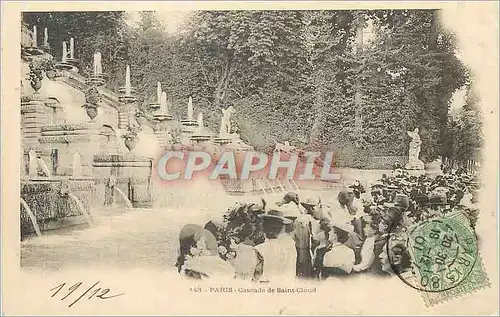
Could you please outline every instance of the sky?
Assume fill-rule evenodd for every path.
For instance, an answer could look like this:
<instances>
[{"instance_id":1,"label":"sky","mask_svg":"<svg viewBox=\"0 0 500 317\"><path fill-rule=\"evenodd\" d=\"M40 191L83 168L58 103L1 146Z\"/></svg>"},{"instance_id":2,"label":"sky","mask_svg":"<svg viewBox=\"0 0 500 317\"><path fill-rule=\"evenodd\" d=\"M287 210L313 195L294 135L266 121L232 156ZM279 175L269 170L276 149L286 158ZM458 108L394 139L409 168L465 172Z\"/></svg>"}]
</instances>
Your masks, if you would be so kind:
<instances>
[{"instance_id":1,"label":"sky","mask_svg":"<svg viewBox=\"0 0 500 317\"><path fill-rule=\"evenodd\" d=\"M159 20L165 24L166 28L169 33L176 33L179 29L179 28L183 21L187 18L191 11L155 11L156 14ZM129 16L128 22L131 24L139 23L140 17L138 10L133 12L128 12Z\"/></svg>"}]
</instances>

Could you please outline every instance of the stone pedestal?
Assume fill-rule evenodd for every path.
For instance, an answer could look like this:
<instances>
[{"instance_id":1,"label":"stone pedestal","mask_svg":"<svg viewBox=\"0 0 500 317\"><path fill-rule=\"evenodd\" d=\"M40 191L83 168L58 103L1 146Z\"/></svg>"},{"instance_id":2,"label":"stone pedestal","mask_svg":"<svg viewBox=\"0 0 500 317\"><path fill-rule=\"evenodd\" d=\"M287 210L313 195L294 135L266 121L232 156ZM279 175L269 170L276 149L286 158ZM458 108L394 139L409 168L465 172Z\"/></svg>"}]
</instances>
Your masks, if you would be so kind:
<instances>
[{"instance_id":1,"label":"stone pedestal","mask_svg":"<svg viewBox=\"0 0 500 317\"><path fill-rule=\"evenodd\" d=\"M184 119L186 120L181 120L181 123L183 127L184 128L188 131L194 131L194 128L198 127L198 122L196 120Z\"/></svg>"},{"instance_id":2,"label":"stone pedestal","mask_svg":"<svg viewBox=\"0 0 500 317\"><path fill-rule=\"evenodd\" d=\"M21 105L21 122L23 134L24 141L26 147L35 146L39 144L39 140L38 139L41 135L41 128L51 123L53 110L45 105L45 103L41 100L32 100Z\"/></svg>"},{"instance_id":3,"label":"stone pedestal","mask_svg":"<svg viewBox=\"0 0 500 317\"><path fill-rule=\"evenodd\" d=\"M118 128L123 129L125 129L128 125L135 113L135 109L132 104L122 104L117 108L118 110Z\"/></svg>"},{"instance_id":4,"label":"stone pedestal","mask_svg":"<svg viewBox=\"0 0 500 317\"><path fill-rule=\"evenodd\" d=\"M124 193L134 207L150 207L152 204L152 190L151 186L152 168L152 160L148 158L135 156L128 154L124 155L94 155L93 174L96 178L98 184L96 194L96 198L99 204L104 204L110 201L119 202L123 197L117 197L116 191L109 190L109 179L113 178L114 185ZM113 197L106 197L106 195L113 195Z\"/></svg>"},{"instance_id":5,"label":"stone pedestal","mask_svg":"<svg viewBox=\"0 0 500 317\"><path fill-rule=\"evenodd\" d=\"M231 143L231 138L225 137L218 137L214 139L214 142L219 145L221 146Z\"/></svg>"},{"instance_id":6,"label":"stone pedestal","mask_svg":"<svg viewBox=\"0 0 500 317\"><path fill-rule=\"evenodd\" d=\"M41 149L54 150L57 152L57 165L55 168L56 175L72 175L73 156L75 152L79 152L81 159L81 166L82 176L92 176L92 166L94 154L106 153L106 143L107 139L105 135L100 134L100 131L95 129L94 125L87 123L81 124L65 124L48 126L41 129L41 136L39 139Z\"/></svg>"},{"instance_id":7,"label":"stone pedestal","mask_svg":"<svg viewBox=\"0 0 500 317\"><path fill-rule=\"evenodd\" d=\"M405 169L408 170L424 170L425 166L425 165L421 160L417 159L415 160L411 160L405 165Z\"/></svg>"},{"instance_id":8,"label":"stone pedestal","mask_svg":"<svg viewBox=\"0 0 500 317\"><path fill-rule=\"evenodd\" d=\"M169 126L169 122L171 122L173 118L172 115L166 114L155 114L153 117L156 123L155 124L153 128L155 134L161 147L164 147L170 144L172 140L171 141L171 136L169 136L169 132L170 128Z\"/></svg>"}]
</instances>

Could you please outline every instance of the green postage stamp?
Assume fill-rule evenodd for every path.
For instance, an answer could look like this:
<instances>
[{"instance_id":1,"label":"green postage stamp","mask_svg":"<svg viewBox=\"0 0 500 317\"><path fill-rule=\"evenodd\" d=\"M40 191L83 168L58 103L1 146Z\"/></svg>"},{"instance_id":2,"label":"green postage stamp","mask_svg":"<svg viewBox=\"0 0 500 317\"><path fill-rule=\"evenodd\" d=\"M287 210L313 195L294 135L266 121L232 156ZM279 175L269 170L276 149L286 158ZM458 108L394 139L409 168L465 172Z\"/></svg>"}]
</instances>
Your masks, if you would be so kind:
<instances>
[{"instance_id":1,"label":"green postage stamp","mask_svg":"<svg viewBox=\"0 0 500 317\"><path fill-rule=\"evenodd\" d=\"M388 249L401 244L406 245L411 263L411 270L398 271L398 267L392 266L396 274L404 283L420 292L427 306L433 305L490 286L479 252L476 234L469 221L462 213L453 213L441 218L431 219L401 231L393 233L387 244ZM390 259L391 263L395 263L395 259Z\"/></svg>"}]
</instances>

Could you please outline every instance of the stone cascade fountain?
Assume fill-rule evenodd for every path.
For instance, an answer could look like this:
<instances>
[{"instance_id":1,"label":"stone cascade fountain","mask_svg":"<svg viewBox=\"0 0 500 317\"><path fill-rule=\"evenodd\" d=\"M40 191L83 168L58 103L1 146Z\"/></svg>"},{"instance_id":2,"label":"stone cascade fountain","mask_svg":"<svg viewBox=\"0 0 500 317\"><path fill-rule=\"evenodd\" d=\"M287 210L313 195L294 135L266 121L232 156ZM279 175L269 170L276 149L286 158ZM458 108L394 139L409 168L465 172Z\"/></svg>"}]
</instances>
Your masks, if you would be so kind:
<instances>
[{"instance_id":1,"label":"stone cascade fountain","mask_svg":"<svg viewBox=\"0 0 500 317\"><path fill-rule=\"evenodd\" d=\"M98 149L92 145L101 141L97 139L93 143L91 129L85 123L73 125L64 123L60 115L63 107L51 94L50 85L40 92L41 87L51 82L54 77L49 77L50 68L40 68L45 59L52 60L52 56L46 52L49 50L48 37L48 30L44 29L44 39L42 49L38 48L36 30L34 26L32 37L32 46L23 46L22 54L23 70L27 69L26 64L30 63L30 81L32 93L24 89L21 101L21 128L23 132L22 145L23 143L21 182L21 236L23 237L31 233L41 235L43 231L81 223L91 223L90 211L91 207L91 196L94 186L91 169L92 157L90 153ZM56 63L56 69L64 71L73 71L77 72L77 68L69 62L77 63L74 57L74 40L71 40L69 53L65 44L61 63ZM79 152L82 156L74 160L74 154ZM68 62L67 53L71 54Z\"/></svg>"},{"instance_id":2,"label":"stone cascade fountain","mask_svg":"<svg viewBox=\"0 0 500 317\"><path fill-rule=\"evenodd\" d=\"M101 194L97 198L98 205L105 205L109 206L117 202L116 195L120 195L120 200L123 201L128 208L137 207L150 207L152 203L151 188L152 166L152 158L136 155L132 146L126 154L99 154L93 155L93 175L98 179L97 192ZM119 109L118 128L119 126L121 136L127 134L127 128L134 124L135 111L137 100L135 96L135 90L131 84L131 74L130 66L127 66L126 71L125 86L118 89L121 94L118 98L120 104ZM137 143L141 140L135 140Z\"/></svg>"},{"instance_id":3,"label":"stone cascade fountain","mask_svg":"<svg viewBox=\"0 0 500 317\"><path fill-rule=\"evenodd\" d=\"M78 71L74 38L62 43L62 56L55 64L57 74L56 81L71 88L73 93L78 93L78 107L86 108L82 118L69 124L59 113L74 105L69 101L54 105L54 100L47 97L45 92L39 93L41 83L33 82L33 92L28 96L23 96L21 108L23 137L22 142L24 148L21 154L24 164L21 180L21 217L23 224L23 234L30 233L43 234L43 231L74 224L93 224L96 210L110 210L104 206L119 205L124 210L140 207L151 207L160 196L170 197L165 191L172 190L163 184L153 184L153 159L142 150L149 145L141 139L144 128L152 129L150 134L158 145L158 152L167 149L205 150L218 155L224 151L232 151L239 156L254 148L242 142L239 135L231 131L231 117L236 111L231 107L223 110L220 130L215 134L205 125L202 111L195 117L193 98L188 98L186 117L181 121L174 120L171 111L172 101L158 82L155 101L149 105L150 113L142 113L138 109L137 91L132 85L131 67L127 65L125 75L125 85L116 93L106 88L107 77L102 66L102 56L100 52L94 52L92 75L85 79ZM255 186L238 180L222 180L217 186L222 194L258 191L265 193L274 193L277 187L264 180ZM43 49L38 47L35 36L29 35L23 43L23 61L31 61L46 55L48 48L48 31L44 30ZM104 125L103 119L112 118L112 123ZM141 126L143 131L133 131L135 125ZM187 201L193 198L186 194ZM124 142L130 138L135 142ZM191 188L194 193L201 190Z\"/></svg>"},{"instance_id":4,"label":"stone cascade fountain","mask_svg":"<svg viewBox=\"0 0 500 317\"><path fill-rule=\"evenodd\" d=\"M78 123L68 123L60 118L53 107L54 100L46 95L51 93L50 84L42 93L38 92L43 84L41 80L32 84L33 92L22 96L21 105L21 129L23 133L21 158L24 163L21 172L21 237L34 233L41 235L44 231L79 224L92 224L92 210L104 205L106 180L113 174L118 176L118 186L113 195L124 196L118 200L123 201L127 207L133 206L127 197L136 197L142 194L141 180L136 184L142 176L135 167L138 163L145 171L145 175L151 175L151 162L140 159L111 159L106 169L101 167L106 158L121 156L115 147L108 143L109 138L101 123L97 123L94 119L96 115L87 114L90 120L83 120ZM105 76L102 70L100 53L94 54L94 74L87 80L78 75L77 60L75 56L75 40L70 38L69 45L64 41L62 59L54 65L60 76L53 79L61 84L53 86L59 88L63 85L68 85L68 90L86 92L90 89L96 89L97 95L102 93L101 89L105 82ZM37 47L36 37L29 33L25 38L34 39L24 45L22 53L23 63L28 64L43 58L53 59ZM116 108L120 108L119 97L104 89L106 103L116 103ZM84 108L98 107L102 98L89 98L85 92L86 103ZM124 162L128 166L132 165L131 170L122 173ZM126 99L130 102L132 90L127 88ZM48 46L48 31L45 31L44 47ZM58 104L57 110L74 105ZM115 138L120 132L116 129L110 128ZM43 82L53 80L44 73ZM130 74L126 84L130 86ZM146 177L147 184L150 177Z\"/></svg>"},{"instance_id":5,"label":"stone cascade fountain","mask_svg":"<svg viewBox=\"0 0 500 317\"><path fill-rule=\"evenodd\" d=\"M31 32L23 30L22 35L22 54L26 54L24 56L32 57L33 56L39 56L45 54L44 47L39 47L37 39L38 35L37 25L34 25ZM44 44L48 38L48 31L45 31Z\"/></svg>"},{"instance_id":6,"label":"stone cascade fountain","mask_svg":"<svg viewBox=\"0 0 500 317\"><path fill-rule=\"evenodd\" d=\"M78 73L78 61L75 57L74 52L75 47L74 46L74 38L70 38L70 47L68 51L68 45L66 41L62 41L62 53L61 60L55 65L56 69L70 71Z\"/></svg>"},{"instance_id":7,"label":"stone cascade fountain","mask_svg":"<svg viewBox=\"0 0 500 317\"><path fill-rule=\"evenodd\" d=\"M173 116L169 112L169 105L166 92L162 90L161 82L157 82L157 98L156 102L150 104L149 107L153 115L153 130L158 140L160 148L165 148L171 145L171 136L172 124Z\"/></svg>"},{"instance_id":8,"label":"stone cascade fountain","mask_svg":"<svg viewBox=\"0 0 500 317\"><path fill-rule=\"evenodd\" d=\"M203 113L199 112L197 121L198 125L191 136L191 141L195 142L199 144L203 144L211 140L211 135L204 125L203 120Z\"/></svg>"},{"instance_id":9,"label":"stone cascade fountain","mask_svg":"<svg viewBox=\"0 0 500 317\"><path fill-rule=\"evenodd\" d=\"M99 87L104 86L106 83L106 75L103 71L102 66L102 55L100 52L96 52L93 56L93 72L91 76L86 80L86 84L90 86L94 86Z\"/></svg>"},{"instance_id":10,"label":"stone cascade fountain","mask_svg":"<svg viewBox=\"0 0 500 317\"><path fill-rule=\"evenodd\" d=\"M135 114L135 110L137 107L137 99L135 95L136 91L134 87L132 87L131 82L131 78L130 67L128 64L126 68L125 86L119 88L120 95L118 98L120 104L119 111L119 117L118 128L124 129L131 124L132 118Z\"/></svg>"},{"instance_id":11,"label":"stone cascade fountain","mask_svg":"<svg viewBox=\"0 0 500 317\"><path fill-rule=\"evenodd\" d=\"M191 96L190 96L188 100L187 109L187 117L184 119L180 121L181 125L181 143L185 146L190 146L191 144L191 136L196 130L198 126L198 122L194 119L193 100Z\"/></svg>"}]
</instances>

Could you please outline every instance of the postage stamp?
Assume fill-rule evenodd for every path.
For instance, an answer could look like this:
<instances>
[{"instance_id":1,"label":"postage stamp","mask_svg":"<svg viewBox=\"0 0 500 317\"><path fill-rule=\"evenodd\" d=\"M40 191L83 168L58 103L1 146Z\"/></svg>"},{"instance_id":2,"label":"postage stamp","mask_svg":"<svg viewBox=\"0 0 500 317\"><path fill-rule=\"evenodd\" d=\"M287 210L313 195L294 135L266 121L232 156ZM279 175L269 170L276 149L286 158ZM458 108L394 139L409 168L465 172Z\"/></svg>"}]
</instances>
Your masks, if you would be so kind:
<instances>
[{"instance_id":1,"label":"postage stamp","mask_svg":"<svg viewBox=\"0 0 500 317\"><path fill-rule=\"evenodd\" d=\"M2 85L2 186L2 276L8 307L1 312L11 315L223 315L289 315L294 314L335 315L475 314L492 312L498 295L495 203L498 193L493 172L497 170L498 58L498 5L491 2L436 3L360 1L281 2L211 1L132 1L101 4L98 11L91 2L8 2L2 5Z\"/></svg>"},{"instance_id":2,"label":"postage stamp","mask_svg":"<svg viewBox=\"0 0 500 317\"><path fill-rule=\"evenodd\" d=\"M387 246L388 250L401 245L406 246L411 264L411 271L402 270L396 265L398 256L393 252L388 252L392 268L398 277L407 285L419 291L427 305L432 305L490 286L489 280L483 268L482 261L480 257L476 235L468 219L460 213L454 213L447 216L435 219L431 219L398 232L394 232L388 240Z\"/></svg>"}]
</instances>

